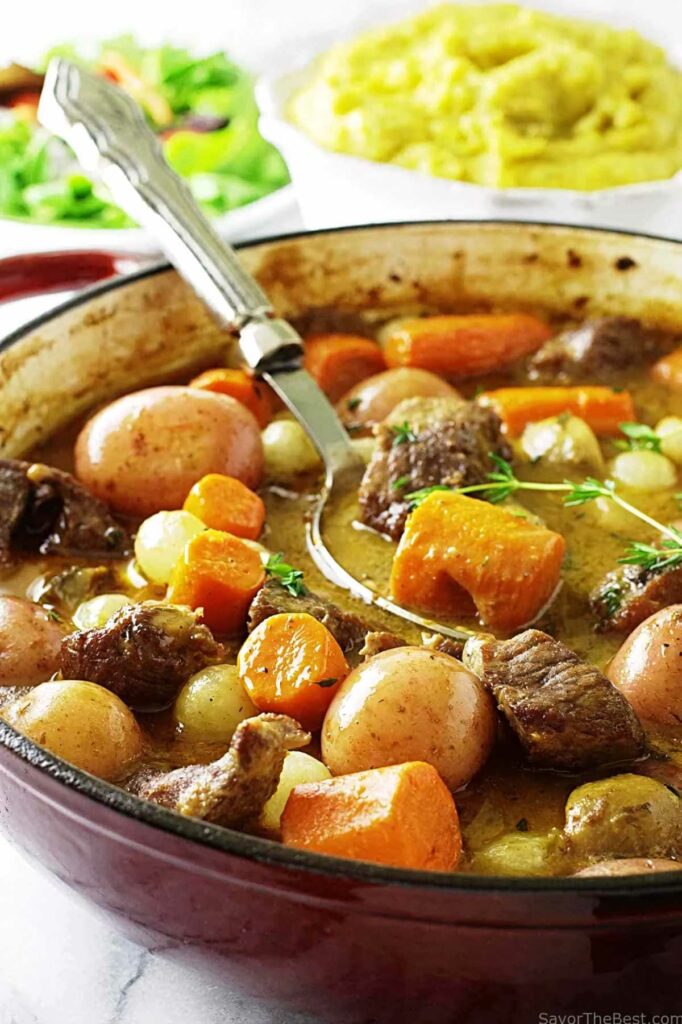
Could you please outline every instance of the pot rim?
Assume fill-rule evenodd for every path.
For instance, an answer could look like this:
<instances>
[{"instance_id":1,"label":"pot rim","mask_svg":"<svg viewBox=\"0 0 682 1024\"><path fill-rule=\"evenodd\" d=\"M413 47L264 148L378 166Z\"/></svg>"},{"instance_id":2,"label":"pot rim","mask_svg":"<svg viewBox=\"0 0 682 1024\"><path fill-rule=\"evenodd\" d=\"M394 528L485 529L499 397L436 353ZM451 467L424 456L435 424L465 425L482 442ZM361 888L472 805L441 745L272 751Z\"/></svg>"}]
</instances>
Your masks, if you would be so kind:
<instances>
[{"instance_id":1,"label":"pot rim","mask_svg":"<svg viewBox=\"0 0 682 1024\"><path fill-rule=\"evenodd\" d=\"M275 867L288 868L314 875L400 888L521 894L527 893L637 896L676 895L682 892L682 872L665 872L615 877L560 877L490 876L403 869L289 848L278 842L186 817L135 796L72 765L51 753L0 720L0 745L18 759L70 789L131 819L200 845ZM494 225L500 227L555 229L646 239L672 246L681 246L682 242L646 232L541 221L507 220L446 219L362 224L283 233L238 243L234 247L238 249L302 239L312 236L415 227ZM22 325L0 341L0 353L53 319L97 296L174 269L168 261L159 261L134 272L111 278L87 288Z\"/></svg>"}]
</instances>

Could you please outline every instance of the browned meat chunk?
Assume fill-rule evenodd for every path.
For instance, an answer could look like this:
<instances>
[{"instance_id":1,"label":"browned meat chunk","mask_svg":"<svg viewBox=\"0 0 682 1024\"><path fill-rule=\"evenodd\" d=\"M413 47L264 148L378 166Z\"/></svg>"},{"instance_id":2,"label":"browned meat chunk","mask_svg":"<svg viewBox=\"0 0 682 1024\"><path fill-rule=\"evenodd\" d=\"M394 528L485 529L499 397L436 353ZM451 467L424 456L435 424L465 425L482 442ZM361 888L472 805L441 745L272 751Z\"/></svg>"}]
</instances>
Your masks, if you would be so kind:
<instances>
[{"instance_id":1,"label":"browned meat chunk","mask_svg":"<svg viewBox=\"0 0 682 1024\"><path fill-rule=\"evenodd\" d=\"M591 596L591 607L599 619L601 628L628 633L652 614L672 604L682 603L682 566L671 566L653 570L637 565L625 565L607 574Z\"/></svg>"},{"instance_id":2,"label":"browned meat chunk","mask_svg":"<svg viewBox=\"0 0 682 1024\"><path fill-rule=\"evenodd\" d=\"M637 717L619 690L594 667L584 662L566 646L539 630L530 629L505 642L489 639L467 641L464 652L464 662L480 676L491 691L501 711L523 746L528 762L540 768L579 771L604 765L630 761L643 754L645 747L644 736Z\"/></svg>"},{"instance_id":3,"label":"browned meat chunk","mask_svg":"<svg viewBox=\"0 0 682 1024\"><path fill-rule=\"evenodd\" d=\"M607 384L610 375L615 371L638 366L655 357L661 344L661 336L657 331L644 327L639 320L616 316L590 320L549 340L530 358L529 365L531 377L565 384L577 380L604 380Z\"/></svg>"},{"instance_id":4,"label":"browned meat chunk","mask_svg":"<svg viewBox=\"0 0 682 1024\"><path fill-rule=\"evenodd\" d=\"M233 736L229 749L223 757L207 765L191 765L153 776L142 776L132 781L129 788L138 795L182 814L227 827L240 828L257 819L264 805L277 788L286 752L307 745L311 737L290 717L274 714L263 714L240 723Z\"/></svg>"},{"instance_id":5,"label":"browned meat chunk","mask_svg":"<svg viewBox=\"0 0 682 1024\"><path fill-rule=\"evenodd\" d=\"M68 555L77 554L100 558L119 558L131 552L131 540L129 534L111 515L106 505L90 494L69 473L41 464L0 458L0 562L8 560L12 550Z\"/></svg>"},{"instance_id":6,"label":"browned meat chunk","mask_svg":"<svg viewBox=\"0 0 682 1024\"><path fill-rule=\"evenodd\" d=\"M396 540L402 533L409 511L409 504L405 496L411 492L437 485L457 487L485 482L487 474L495 468L490 457L491 452L506 459L511 458L511 451L501 432L501 423L494 410L456 398L413 398L401 402L386 421L378 427L376 447L361 484L359 499L362 522Z\"/></svg>"},{"instance_id":7,"label":"browned meat chunk","mask_svg":"<svg viewBox=\"0 0 682 1024\"><path fill-rule=\"evenodd\" d=\"M181 685L192 675L207 665L221 662L225 651L206 626L199 623L197 613L185 608L151 601L122 608L102 628L75 632L64 638L61 650L61 671L65 678L87 680L100 684L115 693L131 708L138 711L154 711L168 707L173 701Z\"/></svg>"},{"instance_id":8,"label":"browned meat chunk","mask_svg":"<svg viewBox=\"0 0 682 1024\"><path fill-rule=\"evenodd\" d=\"M396 635L389 632L381 631L371 631L366 634L364 644L359 653L360 658L365 660L375 656L380 653L400 647L407 646L407 642Z\"/></svg>"},{"instance_id":9,"label":"browned meat chunk","mask_svg":"<svg viewBox=\"0 0 682 1024\"><path fill-rule=\"evenodd\" d=\"M455 658L461 661L464 647L464 642L436 634L435 634L422 645L431 649Z\"/></svg>"}]
</instances>

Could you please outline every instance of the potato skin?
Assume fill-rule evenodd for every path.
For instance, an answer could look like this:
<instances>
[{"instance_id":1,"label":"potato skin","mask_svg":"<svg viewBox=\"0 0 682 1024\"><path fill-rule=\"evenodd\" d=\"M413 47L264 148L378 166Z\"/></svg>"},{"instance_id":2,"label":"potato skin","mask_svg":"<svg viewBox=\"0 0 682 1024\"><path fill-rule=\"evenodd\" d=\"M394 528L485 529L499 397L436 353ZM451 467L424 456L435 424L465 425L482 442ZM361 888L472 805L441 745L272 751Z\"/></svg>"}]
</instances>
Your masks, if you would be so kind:
<instances>
[{"instance_id":1,"label":"potato skin","mask_svg":"<svg viewBox=\"0 0 682 1024\"><path fill-rule=\"evenodd\" d=\"M647 776L625 773L582 784L572 791L567 798L565 834L571 852L583 858L666 858L676 851L682 838L682 805L679 797L663 784Z\"/></svg>"},{"instance_id":2,"label":"potato skin","mask_svg":"<svg viewBox=\"0 0 682 1024\"><path fill-rule=\"evenodd\" d=\"M458 394L455 388L436 374L417 368L402 367L387 370L367 378L349 390L337 403L336 408L343 423L359 426L370 427L384 420L403 399L415 397L452 397Z\"/></svg>"},{"instance_id":3,"label":"potato skin","mask_svg":"<svg viewBox=\"0 0 682 1024\"><path fill-rule=\"evenodd\" d=\"M190 489L200 478L209 473L220 473L236 477L253 489L259 486L263 471L263 451L259 427L253 415L241 404L228 396L181 386L162 386L143 390L126 395L97 412L86 424L76 440L75 457L76 475L84 485L118 512L144 518L158 511L180 509Z\"/></svg>"},{"instance_id":4,"label":"potato skin","mask_svg":"<svg viewBox=\"0 0 682 1024\"><path fill-rule=\"evenodd\" d=\"M60 680L40 684L8 706L3 713L5 720L19 731L48 750L79 768L108 781L114 781L123 777L126 771L142 754L143 741L141 731L133 714L116 695L95 683L78 680Z\"/></svg>"},{"instance_id":5,"label":"potato skin","mask_svg":"<svg viewBox=\"0 0 682 1024\"><path fill-rule=\"evenodd\" d=\"M575 873L575 877L616 877L629 875L682 870L682 866L679 862L663 858L622 858L624 859L606 860L593 864Z\"/></svg>"},{"instance_id":6,"label":"potato skin","mask_svg":"<svg viewBox=\"0 0 682 1024\"><path fill-rule=\"evenodd\" d=\"M607 671L608 677L621 691L642 719L666 725L678 725L682 718L682 605L678 604L663 609L646 619L630 634L612 660Z\"/></svg>"},{"instance_id":7,"label":"potato skin","mask_svg":"<svg viewBox=\"0 0 682 1024\"><path fill-rule=\"evenodd\" d=\"M39 605L23 598L3 595L0 599L0 686L32 686L48 680L59 668L59 655L62 638L65 634L64 629L50 617L47 611Z\"/></svg>"},{"instance_id":8,"label":"potato skin","mask_svg":"<svg viewBox=\"0 0 682 1024\"><path fill-rule=\"evenodd\" d=\"M324 720L321 739L323 760L335 776L410 761L423 760L435 767L451 790L455 790L470 780L484 764L494 744L496 729L496 716L491 699L478 678L453 657L426 648L406 646L382 652L352 670L334 697Z\"/></svg>"}]
</instances>

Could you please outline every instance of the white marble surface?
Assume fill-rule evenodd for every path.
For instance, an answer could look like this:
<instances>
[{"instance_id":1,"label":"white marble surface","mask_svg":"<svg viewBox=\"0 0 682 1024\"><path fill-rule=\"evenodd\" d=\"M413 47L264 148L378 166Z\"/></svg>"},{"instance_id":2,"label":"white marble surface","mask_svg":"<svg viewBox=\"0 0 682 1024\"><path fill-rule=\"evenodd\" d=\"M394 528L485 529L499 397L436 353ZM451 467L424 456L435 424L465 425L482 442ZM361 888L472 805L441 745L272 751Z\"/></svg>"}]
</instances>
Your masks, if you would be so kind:
<instances>
[{"instance_id":1,"label":"white marble surface","mask_svg":"<svg viewBox=\"0 0 682 1024\"><path fill-rule=\"evenodd\" d=\"M214 979L177 963L170 954L151 954L121 936L92 909L51 878L36 870L8 844L0 843L0 1024L315 1024L310 1018L290 1014L274 1017L263 1007L238 997Z\"/></svg>"},{"instance_id":2,"label":"white marble surface","mask_svg":"<svg viewBox=\"0 0 682 1024\"><path fill-rule=\"evenodd\" d=\"M169 955L148 953L120 936L89 908L24 861L16 851L0 840L0 1024L219 1024L279 1024L263 1008L248 1006L231 992L178 964ZM34 4L12 5L11 18L4 17L0 42L0 58L31 57L57 39L133 30L148 40L171 38L206 47L223 46L256 70L268 65L273 53L278 61L295 58L299 40L337 27L345 31L360 18L380 16L405 5L401 0L293 0L223 0L192 0L191 5L174 0L116 0L115 4L98 5L84 0L34 0ZM576 14L601 15L622 24L630 23L673 48L682 47L682 2L675 0L536 0L536 5ZM0 324L0 336L20 319L36 310L36 303L10 312ZM305 1024L301 1021L286 1015L286 1024Z\"/></svg>"}]
</instances>

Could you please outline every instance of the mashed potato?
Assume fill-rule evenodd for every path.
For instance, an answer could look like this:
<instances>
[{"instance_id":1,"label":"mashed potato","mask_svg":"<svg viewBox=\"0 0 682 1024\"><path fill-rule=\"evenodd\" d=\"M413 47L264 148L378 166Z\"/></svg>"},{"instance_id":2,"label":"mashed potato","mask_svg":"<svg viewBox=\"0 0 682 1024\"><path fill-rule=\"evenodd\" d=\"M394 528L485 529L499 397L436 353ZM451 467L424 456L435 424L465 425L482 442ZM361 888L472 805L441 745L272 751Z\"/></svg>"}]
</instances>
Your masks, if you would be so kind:
<instances>
[{"instance_id":1,"label":"mashed potato","mask_svg":"<svg viewBox=\"0 0 682 1024\"><path fill-rule=\"evenodd\" d=\"M499 187L556 187L589 190L670 177L682 166L682 74L668 64L662 50L635 33L504 4L473 6L445 4L395 25L369 32L324 54L313 67L307 84L292 99L288 117L323 147L437 176Z\"/></svg>"}]
</instances>

